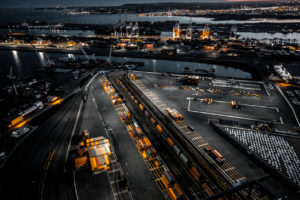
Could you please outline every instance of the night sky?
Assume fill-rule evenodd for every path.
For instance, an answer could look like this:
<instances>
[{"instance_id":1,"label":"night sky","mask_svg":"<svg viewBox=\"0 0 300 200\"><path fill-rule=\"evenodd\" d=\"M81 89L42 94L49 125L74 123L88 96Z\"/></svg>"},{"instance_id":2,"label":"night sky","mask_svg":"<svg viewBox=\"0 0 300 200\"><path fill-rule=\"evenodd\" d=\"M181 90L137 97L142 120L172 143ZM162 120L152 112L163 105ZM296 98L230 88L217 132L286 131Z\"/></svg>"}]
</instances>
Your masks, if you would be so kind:
<instances>
[{"instance_id":1,"label":"night sky","mask_svg":"<svg viewBox=\"0 0 300 200\"><path fill-rule=\"evenodd\" d=\"M5 7L26 7L30 6L35 7L43 7L64 6L102 6L115 5L119 5L127 3L141 3L162 2L211 2L216 1L220 2L233 1L239 1L237 0L0 0L0 7L4 8Z\"/></svg>"}]
</instances>

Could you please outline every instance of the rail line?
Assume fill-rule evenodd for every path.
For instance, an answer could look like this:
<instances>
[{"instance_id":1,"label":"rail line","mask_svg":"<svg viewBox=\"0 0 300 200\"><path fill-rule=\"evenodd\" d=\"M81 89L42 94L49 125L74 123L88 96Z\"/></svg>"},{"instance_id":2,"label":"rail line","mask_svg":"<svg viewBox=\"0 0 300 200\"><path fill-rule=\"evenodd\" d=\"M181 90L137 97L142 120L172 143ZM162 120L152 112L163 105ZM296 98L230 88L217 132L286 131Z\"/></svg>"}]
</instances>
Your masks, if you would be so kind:
<instances>
[{"instance_id":1,"label":"rail line","mask_svg":"<svg viewBox=\"0 0 300 200\"><path fill-rule=\"evenodd\" d=\"M152 108L154 112L166 126L174 135L177 139L181 141L181 145L183 145L197 161L200 165L203 170L208 172L209 176L213 178L213 179L222 190L226 190L239 184L246 180L246 178L240 175L240 174L236 168L232 166L226 161L221 165L217 164L204 150L209 145L204 139L200 137L198 133L190 131L187 127L188 126L184 121L180 122L175 122L165 113L165 109L167 108L166 104L162 103L155 95L138 80L133 81L129 81L128 79L121 78L126 84L126 86L131 88L139 97L142 101L145 104ZM245 191L237 192L236 198L245 199L243 198L247 195ZM250 195L254 199L264 199L254 192Z\"/></svg>"}]
</instances>

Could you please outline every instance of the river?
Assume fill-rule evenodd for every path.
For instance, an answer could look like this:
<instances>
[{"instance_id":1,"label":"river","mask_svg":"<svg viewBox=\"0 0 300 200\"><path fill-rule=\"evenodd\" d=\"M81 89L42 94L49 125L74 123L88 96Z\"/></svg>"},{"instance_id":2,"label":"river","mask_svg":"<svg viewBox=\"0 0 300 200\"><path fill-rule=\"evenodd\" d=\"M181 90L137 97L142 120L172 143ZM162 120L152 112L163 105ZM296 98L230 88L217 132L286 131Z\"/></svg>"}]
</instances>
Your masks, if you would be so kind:
<instances>
[{"instance_id":1,"label":"river","mask_svg":"<svg viewBox=\"0 0 300 200\"><path fill-rule=\"evenodd\" d=\"M123 21L125 17L124 13L120 15L116 14L107 14L85 15L61 15L62 11L54 10L47 10L45 11L41 10L37 10L26 8L0 8L0 24L15 23L20 23L26 21L31 23L37 21L43 21L57 23L69 23L92 24L114 24L118 22L120 18L120 16ZM300 20L289 19L287 20L267 19L249 20L242 21L236 20L227 20L223 21L213 20L213 18L197 17L193 17L192 22L201 24L210 23L214 24L227 23L231 24L252 23L266 22L279 23L300 23ZM161 21L178 21L181 23L189 23L191 17L179 16L149 16L143 17L136 14L127 14L127 21L148 21L152 22Z\"/></svg>"},{"instance_id":2,"label":"river","mask_svg":"<svg viewBox=\"0 0 300 200\"><path fill-rule=\"evenodd\" d=\"M208 64L202 63L193 62L173 61L150 59L131 58L121 57L112 57L112 61L123 63L127 61L144 62L144 66L137 69L143 71L165 72L176 73L182 73L185 67L188 66L190 72L196 72L196 70L204 70L209 71L212 66L216 69L216 75L220 77L231 77L236 78L251 79L251 74L236 68L219 65ZM17 51L15 50L11 51L6 51L2 50L0 53L0 60L4 60L7 62L3 62L0 69L0 73L8 74L11 66L13 67L13 73L18 77L30 76L32 73L32 68L38 67L42 67L47 61L47 56L43 52L35 53L37 52ZM56 53L47 53L48 57L53 60L63 57L70 56L70 57L79 55ZM79 57L84 58L84 55Z\"/></svg>"}]
</instances>

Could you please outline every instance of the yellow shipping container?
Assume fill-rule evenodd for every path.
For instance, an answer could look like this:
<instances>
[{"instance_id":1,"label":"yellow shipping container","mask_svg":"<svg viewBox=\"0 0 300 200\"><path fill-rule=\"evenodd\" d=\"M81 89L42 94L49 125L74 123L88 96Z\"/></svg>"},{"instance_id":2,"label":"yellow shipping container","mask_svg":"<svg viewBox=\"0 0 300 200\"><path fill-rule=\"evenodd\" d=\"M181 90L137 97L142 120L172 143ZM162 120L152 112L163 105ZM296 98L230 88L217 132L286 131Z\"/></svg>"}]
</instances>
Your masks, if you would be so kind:
<instances>
[{"instance_id":1,"label":"yellow shipping container","mask_svg":"<svg viewBox=\"0 0 300 200\"><path fill-rule=\"evenodd\" d=\"M94 170L97 166L96 162L95 157L90 157L91 170L94 171Z\"/></svg>"}]
</instances>

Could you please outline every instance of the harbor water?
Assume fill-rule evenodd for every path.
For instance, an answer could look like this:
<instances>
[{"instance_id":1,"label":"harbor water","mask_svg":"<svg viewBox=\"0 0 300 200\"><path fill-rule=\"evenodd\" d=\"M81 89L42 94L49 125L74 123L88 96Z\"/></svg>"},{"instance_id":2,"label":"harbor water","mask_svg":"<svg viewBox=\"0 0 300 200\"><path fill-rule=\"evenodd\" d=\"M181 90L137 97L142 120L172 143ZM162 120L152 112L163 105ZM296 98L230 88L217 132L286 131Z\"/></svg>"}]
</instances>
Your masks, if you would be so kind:
<instances>
[{"instance_id":1,"label":"harbor water","mask_svg":"<svg viewBox=\"0 0 300 200\"><path fill-rule=\"evenodd\" d=\"M210 68L215 68L216 76L223 77L228 77L248 79L252 77L250 73L231 67L226 66L209 64L193 62L175 61L162 60L150 59L134 58L120 57L112 57L112 62L123 63L130 61L135 62L143 62L145 66L137 68L138 70L145 71L161 72L178 73L182 73L185 67L189 67L189 72L195 73L196 72L209 72ZM42 67L48 62L47 57L44 52L40 52L18 51L14 50L10 51L2 50L0 53L0 59L7 61L3 62L0 69L0 73L4 74L8 74L10 67L13 67L13 72L17 77L21 77L30 76L32 73L32 69ZM54 61L58 59L58 58L78 56L83 59L86 58L82 55L78 55L58 53L47 53L49 59ZM102 58L101 56L97 57L95 58Z\"/></svg>"}]
</instances>

